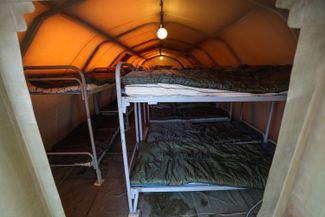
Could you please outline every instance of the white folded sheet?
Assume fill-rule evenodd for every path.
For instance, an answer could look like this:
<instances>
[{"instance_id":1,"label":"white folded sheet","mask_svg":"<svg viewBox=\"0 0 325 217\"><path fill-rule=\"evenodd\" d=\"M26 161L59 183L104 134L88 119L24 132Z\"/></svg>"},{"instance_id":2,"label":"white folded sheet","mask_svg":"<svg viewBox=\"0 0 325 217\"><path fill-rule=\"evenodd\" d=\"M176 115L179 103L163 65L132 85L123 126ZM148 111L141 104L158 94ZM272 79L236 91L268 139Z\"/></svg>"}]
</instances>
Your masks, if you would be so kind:
<instances>
[{"instance_id":1,"label":"white folded sheet","mask_svg":"<svg viewBox=\"0 0 325 217\"><path fill-rule=\"evenodd\" d=\"M128 96L239 96L262 95L277 95L280 93L273 93L257 94L242 92L237 92L217 89L199 88L186 86L182 85L174 84L156 83L158 84L134 84L125 86L125 91ZM287 92L283 92L280 94L284 94Z\"/></svg>"}]
</instances>

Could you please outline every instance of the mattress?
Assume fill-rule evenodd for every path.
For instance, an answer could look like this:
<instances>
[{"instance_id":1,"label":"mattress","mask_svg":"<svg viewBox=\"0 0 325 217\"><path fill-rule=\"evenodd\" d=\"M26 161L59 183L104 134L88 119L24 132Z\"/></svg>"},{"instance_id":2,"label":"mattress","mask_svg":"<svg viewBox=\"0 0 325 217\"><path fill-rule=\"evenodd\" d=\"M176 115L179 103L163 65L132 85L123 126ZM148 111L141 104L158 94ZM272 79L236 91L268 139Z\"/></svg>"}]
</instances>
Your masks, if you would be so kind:
<instances>
[{"instance_id":1,"label":"mattress","mask_svg":"<svg viewBox=\"0 0 325 217\"><path fill-rule=\"evenodd\" d=\"M44 75L42 76L35 76L29 77L31 80L27 84L30 92L35 93L71 93L80 91L80 85L78 81L72 80L32 80L35 79L41 78L44 79L48 78L50 79L54 78L58 79L63 78L63 79L67 78L69 79L74 78L81 79L76 76L70 76L48 75ZM101 87L107 86L115 83L115 75L112 73L93 73L85 76L86 82L86 87L88 91L91 91Z\"/></svg>"},{"instance_id":2,"label":"mattress","mask_svg":"<svg viewBox=\"0 0 325 217\"><path fill-rule=\"evenodd\" d=\"M176 121L199 121L228 120L228 113L222 109L216 107L216 103L167 103L165 104L163 103L150 107L150 121L153 122Z\"/></svg>"},{"instance_id":3,"label":"mattress","mask_svg":"<svg viewBox=\"0 0 325 217\"><path fill-rule=\"evenodd\" d=\"M57 94L62 93L73 93L80 92L80 85L74 85L63 87L49 87L51 88L39 87L32 85L34 84L29 83L27 84L30 92L33 93L44 93L48 94L55 93ZM106 84L98 86L99 85L93 84L87 84L86 89L87 87L87 91L90 91L95 90L102 87L108 86L111 84Z\"/></svg>"},{"instance_id":4,"label":"mattress","mask_svg":"<svg viewBox=\"0 0 325 217\"><path fill-rule=\"evenodd\" d=\"M164 70L142 71L135 71L128 74L123 78L123 83L125 87L127 95L162 95L161 90L164 95L203 95L228 94L234 92L259 94L270 93L280 93L288 90L288 87L290 78L291 66L287 65L281 66L255 66L243 68L229 69L212 69L190 70Z\"/></svg>"},{"instance_id":5,"label":"mattress","mask_svg":"<svg viewBox=\"0 0 325 217\"><path fill-rule=\"evenodd\" d=\"M259 143L225 144L212 145L202 147L201 144L179 141L175 140L171 141L149 142L145 142L141 144L138 156L136 160L135 165L131 173L131 185L136 186L161 185L181 185L193 183L198 183L247 188L264 189L271 164L272 157L265 153Z\"/></svg>"},{"instance_id":6,"label":"mattress","mask_svg":"<svg viewBox=\"0 0 325 217\"><path fill-rule=\"evenodd\" d=\"M126 95L131 96L188 96L252 96L261 95L265 96L270 95L280 95L277 93L270 93L256 94L245 92L238 92L216 89L198 88L181 85L175 84L169 84L160 83L156 84L143 84L125 85L125 91ZM288 92L284 91L280 93L284 95Z\"/></svg>"}]
</instances>

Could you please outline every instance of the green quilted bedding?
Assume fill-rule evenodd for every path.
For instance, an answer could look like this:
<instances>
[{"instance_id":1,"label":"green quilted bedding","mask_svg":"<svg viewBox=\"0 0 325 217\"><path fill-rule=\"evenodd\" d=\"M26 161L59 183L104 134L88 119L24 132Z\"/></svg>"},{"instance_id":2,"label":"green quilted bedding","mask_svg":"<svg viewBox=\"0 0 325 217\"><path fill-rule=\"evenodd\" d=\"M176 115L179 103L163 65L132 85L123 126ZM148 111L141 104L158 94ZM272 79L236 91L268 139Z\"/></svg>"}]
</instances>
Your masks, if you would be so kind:
<instances>
[{"instance_id":1,"label":"green quilted bedding","mask_svg":"<svg viewBox=\"0 0 325 217\"><path fill-rule=\"evenodd\" d=\"M237 144L222 144L206 146L202 146L196 143L188 143L181 141L173 140L175 141L149 142L141 143L139 154L131 174L131 185L179 185L191 183L201 183L248 188L264 189L272 158L264 152L259 144L255 143Z\"/></svg>"},{"instance_id":2,"label":"green quilted bedding","mask_svg":"<svg viewBox=\"0 0 325 217\"><path fill-rule=\"evenodd\" d=\"M252 143L260 143L262 140L262 136L255 131L248 127L244 124L240 122L234 121L227 121L223 122L199 123L167 123L151 124L149 133L147 139L148 142L177 140L185 143L194 144L199 144L199 147L206 146L210 146L216 144L223 144L236 143L236 144L249 142Z\"/></svg>"},{"instance_id":3,"label":"green quilted bedding","mask_svg":"<svg viewBox=\"0 0 325 217\"><path fill-rule=\"evenodd\" d=\"M216 107L216 103L169 103L163 104L159 104L155 106L151 106L150 110L151 120L176 120L174 119L181 120L198 119L217 118L228 118L228 113L222 109Z\"/></svg>"},{"instance_id":4,"label":"green quilted bedding","mask_svg":"<svg viewBox=\"0 0 325 217\"><path fill-rule=\"evenodd\" d=\"M182 85L191 87L202 88L216 89L240 92L259 93L275 93L287 91L289 83L291 69L291 65L284 65L282 66L253 66L244 68L228 69L205 69L195 70L191 69L177 70L163 70L141 71L137 71L129 73L123 78L123 82L125 85L140 84L156 84L161 83Z\"/></svg>"},{"instance_id":5,"label":"green quilted bedding","mask_svg":"<svg viewBox=\"0 0 325 217\"><path fill-rule=\"evenodd\" d=\"M115 83L115 74L113 73L93 73L85 76L86 82L88 84L94 84L98 86L100 86L106 84L111 84ZM76 81L72 80L61 80L55 81L57 80L51 80L47 81L41 80L43 81L30 81L31 84L37 87L42 88L63 88L71 86L77 86L81 85ZM68 78L80 78L77 76L70 76L72 75L66 76L58 75L52 76L48 75L47 77L45 76L39 77L40 78ZM31 78L39 78L35 76Z\"/></svg>"}]
</instances>

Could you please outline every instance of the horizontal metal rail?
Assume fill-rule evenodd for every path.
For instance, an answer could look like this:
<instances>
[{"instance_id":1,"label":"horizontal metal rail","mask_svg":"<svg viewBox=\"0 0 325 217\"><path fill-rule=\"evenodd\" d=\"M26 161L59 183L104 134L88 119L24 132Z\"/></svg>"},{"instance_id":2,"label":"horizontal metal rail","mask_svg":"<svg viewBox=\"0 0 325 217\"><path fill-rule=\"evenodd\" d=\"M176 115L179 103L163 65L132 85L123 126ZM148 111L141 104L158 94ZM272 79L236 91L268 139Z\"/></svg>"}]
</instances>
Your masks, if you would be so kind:
<instances>
[{"instance_id":1,"label":"horizontal metal rail","mask_svg":"<svg viewBox=\"0 0 325 217\"><path fill-rule=\"evenodd\" d=\"M174 118L176 119L159 120L152 119L151 118L150 123L185 123L189 122L193 123L208 122L217 122L228 121L229 119L229 117L222 117L210 118L206 117L208 118L196 118L186 119Z\"/></svg>"},{"instance_id":2,"label":"horizontal metal rail","mask_svg":"<svg viewBox=\"0 0 325 217\"><path fill-rule=\"evenodd\" d=\"M151 104L164 103L173 103L180 102L178 103L193 102L259 102L282 101L286 101L288 95L284 94L268 95L260 95L256 94L254 95L241 95L235 96L237 95L227 96L124 96L123 99L126 103L147 103Z\"/></svg>"},{"instance_id":3,"label":"horizontal metal rail","mask_svg":"<svg viewBox=\"0 0 325 217\"><path fill-rule=\"evenodd\" d=\"M173 186L167 185L169 186L151 186L153 187L147 186L140 186L142 187L136 186L132 186L132 191L141 192L179 192L198 191L212 191L229 190L233 190L246 189L244 188L228 186L208 185L203 185L189 184L187 185L183 185Z\"/></svg>"}]
</instances>

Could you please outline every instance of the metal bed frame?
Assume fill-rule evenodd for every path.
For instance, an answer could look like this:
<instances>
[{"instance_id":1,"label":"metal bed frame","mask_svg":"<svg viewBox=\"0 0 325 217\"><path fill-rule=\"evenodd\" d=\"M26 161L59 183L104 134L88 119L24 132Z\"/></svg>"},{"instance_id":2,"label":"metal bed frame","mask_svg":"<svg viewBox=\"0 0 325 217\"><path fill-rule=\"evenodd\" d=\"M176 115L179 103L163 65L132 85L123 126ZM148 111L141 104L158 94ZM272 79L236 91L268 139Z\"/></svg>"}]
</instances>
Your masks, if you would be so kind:
<instances>
[{"instance_id":1,"label":"metal bed frame","mask_svg":"<svg viewBox=\"0 0 325 217\"><path fill-rule=\"evenodd\" d=\"M47 155L52 156L54 155L59 156L76 156L85 155L90 157L91 161L84 163L62 164L52 164L51 167L66 166L80 166L93 167L95 171L96 175L96 181L93 185L99 186L103 183L103 179L99 165L104 156L115 139L119 131L119 127L117 127L110 140L106 150L98 156L96 151L96 147L94 137L93 129L91 120L91 116L88 99L89 95L96 94L94 97L95 110L96 114L99 114L99 110L98 99L97 94L104 90L114 86L116 84L105 84L96 88L91 90L87 90L87 85L85 77L85 73L80 69L74 66L70 65L57 65L53 66L28 66L24 67L25 71L31 71L54 70L69 70L78 73L78 77L57 77L35 78L30 78L27 76L26 80L29 81L71 81L71 80L79 82L79 88L77 91L73 91L61 93L57 93L29 92L32 94L42 95L55 94L63 95L67 94L71 94L76 95L81 94L82 100L84 103L86 113L88 129L90 138L90 143L92 152L47 152Z\"/></svg>"},{"instance_id":2,"label":"metal bed frame","mask_svg":"<svg viewBox=\"0 0 325 217\"><path fill-rule=\"evenodd\" d=\"M139 212L137 209L139 197L139 193L144 192L169 192L192 191L206 191L229 190L237 190L242 188L231 186L221 186L206 184L199 184L199 183L176 186L132 186L130 182L130 174L138 148L140 142L146 139L147 131L143 129L143 123L146 124L150 122L150 114L149 105L161 103L190 102L267 102L271 102L268 119L265 132L264 133L259 130L257 131L263 133L263 142L269 142L268 136L275 102L278 101L286 101L286 94L262 95L257 95L238 96L234 95L230 96L153 96L127 96L122 88L121 84L120 71L122 66L128 66L134 70L136 69L130 64L124 62L120 62L117 64L115 76L119 114L120 133L124 167L125 178L128 200L129 216L139 216ZM132 152L132 155L129 161L126 143L126 138L124 124L124 117L123 115L130 104L134 104L136 140L136 143ZM232 115L232 105L229 106L230 119Z\"/></svg>"}]
</instances>

